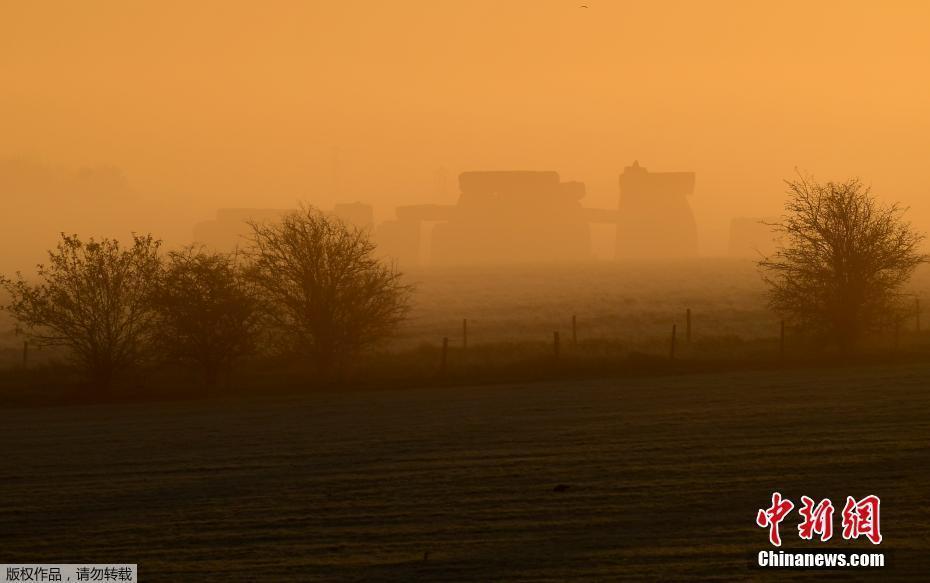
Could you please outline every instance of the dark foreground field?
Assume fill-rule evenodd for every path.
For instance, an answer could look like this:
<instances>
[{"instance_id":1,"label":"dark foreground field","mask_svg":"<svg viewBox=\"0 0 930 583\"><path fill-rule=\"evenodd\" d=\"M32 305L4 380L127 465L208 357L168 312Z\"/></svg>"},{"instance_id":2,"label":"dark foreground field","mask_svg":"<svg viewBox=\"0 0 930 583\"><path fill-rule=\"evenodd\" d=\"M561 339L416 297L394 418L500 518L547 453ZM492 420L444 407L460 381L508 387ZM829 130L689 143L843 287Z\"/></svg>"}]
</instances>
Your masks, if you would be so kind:
<instances>
[{"instance_id":1,"label":"dark foreground field","mask_svg":"<svg viewBox=\"0 0 930 583\"><path fill-rule=\"evenodd\" d=\"M512 580L533 581L712 578L724 580L761 578L765 573L748 569L749 553L768 548L765 532L754 525L755 513L777 488L790 499L831 497L840 512L845 495L882 497L883 550L894 550L893 566L871 578L926 580L930 564L930 365L888 368L726 374L532 385L321 394L289 399L4 410L0 475L0 562L139 562L144 581ZM796 510L781 527L786 547L798 546ZM863 539L852 546L867 551L876 548ZM844 546L838 534L824 548Z\"/></svg>"}]
</instances>

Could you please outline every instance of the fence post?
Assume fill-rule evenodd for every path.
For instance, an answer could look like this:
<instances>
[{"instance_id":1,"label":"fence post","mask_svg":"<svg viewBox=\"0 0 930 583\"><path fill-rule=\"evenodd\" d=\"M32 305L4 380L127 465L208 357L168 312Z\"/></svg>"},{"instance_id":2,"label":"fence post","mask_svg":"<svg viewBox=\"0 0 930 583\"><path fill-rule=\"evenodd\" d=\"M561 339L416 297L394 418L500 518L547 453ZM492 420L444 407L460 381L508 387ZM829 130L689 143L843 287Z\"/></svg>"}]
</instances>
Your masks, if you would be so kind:
<instances>
[{"instance_id":1,"label":"fence post","mask_svg":"<svg viewBox=\"0 0 930 583\"><path fill-rule=\"evenodd\" d=\"M560 353L560 337L558 331L553 331L553 341L554 357L556 361L559 359Z\"/></svg>"},{"instance_id":2,"label":"fence post","mask_svg":"<svg viewBox=\"0 0 930 583\"><path fill-rule=\"evenodd\" d=\"M467 319L463 319L462 323L463 337L463 348L467 350L468 344L468 330Z\"/></svg>"},{"instance_id":3,"label":"fence post","mask_svg":"<svg viewBox=\"0 0 930 583\"><path fill-rule=\"evenodd\" d=\"M442 376L446 376L447 370L448 341L449 341L448 337L444 337L442 344L441 359L440 368L440 372Z\"/></svg>"},{"instance_id":4,"label":"fence post","mask_svg":"<svg viewBox=\"0 0 930 583\"><path fill-rule=\"evenodd\" d=\"M781 319L780 326L779 353L779 359L782 363L784 361L785 353L785 321Z\"/></svg>"},{"instance_id":5,"label":"fence post","mask_svg":"<svg viewBox=\"0 0 930 583\"><path fill-rule=\"evenodd\" d=\"M686 341L689 345L692 340L692 328L691 309L687 307L686 312Z\"/></svg>"},{"instance_id":6,"label":"fence post","mask_svg":"<svg viewBox=\"0 0 930 583\"><path fill-rule=\"evenodd\" d=\"M919 332L921 331L921 326L920 299L915 297L915 307L916 327L916 331Z\"/></svg>"},{"instance_id":7,"label":"fence post","mask_svg":"<svg viewBox=\"0 0 930 583\"><path fill-rule=\"evenodd\" d=\"M23 367L24 369L28 368L28 340L24 340L23 345L23 357L22 355L23 363Z\"/></svg>"},{"instance_id":8,"label":"fence post","mask_svg":"<svg viewBox=\"0 0 930 583\"><path fill-rule=\"evenodd\" d=\"M677 324L673 324L672 329L670 345L669 352L669 357L671 361L675 359L676 346Z\"/></svg>"},{"instance_id":9,"label":"fence post","mask_svg":"<svg viewBox=\"0 0 930 583\"><path fill-rule=\"evenodd\" d=\"M572 342L573 346L577 346L577 334L576 315L572 314Z\"/></svg>"}]
</instances>

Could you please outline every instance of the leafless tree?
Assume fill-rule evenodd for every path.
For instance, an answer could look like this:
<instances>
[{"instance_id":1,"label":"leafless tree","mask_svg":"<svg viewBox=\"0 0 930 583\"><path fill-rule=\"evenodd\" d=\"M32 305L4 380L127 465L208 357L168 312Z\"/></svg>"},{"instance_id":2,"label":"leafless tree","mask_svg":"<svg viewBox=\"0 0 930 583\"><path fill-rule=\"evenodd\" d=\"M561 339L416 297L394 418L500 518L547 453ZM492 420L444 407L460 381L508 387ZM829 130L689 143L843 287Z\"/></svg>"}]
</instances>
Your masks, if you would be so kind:
<instances>
[{"instance_id":1,"label":"leafless tree","mask_svg":"<svg viewBox=\"0 0 930 583\"><path fill-rule=\"evenodd\" d=\"M407 313L411 288L403 283L401 274L394 267L375 257L376 249L366 230L351 227L307 205L276 223L252 223L252 244L248 253L252 262L251 274L263 291L269 303L275 307L271 312L278 328L294 346L308 353L321 373L327 378L333 373L341 373L347 360L391 334Z\"/></svg>"},{"instance_id":2,"label":"leafless tree","mask_svg":"<svg viewBox=\"0 0 930 583\"><path fill-rule=\"evenodd\" d=\"M876 201L869 188L856 179L839 182L818 183L814 179L799 174L798 179L787 181L788 195L784 214L780 221L771 225L779 236L780 242L776 252L758 262L768 287L771 308L787 317L799 328L833 343L843 352L854 351L865 334L886 327L900 310L903 287L917 266L929 258L918 250L924 235L916 232L903 218L904 210L897 204L883 205Z\"/></svg>"},{"instance_id":3,"label":"leafless tree","mask_svg":"<svg viewBox=\"0 0 930 583\"><path fill-rule=\"evenodd\" d=\"M62 235L55 250L49 251L49 262L38 266L38 283L31 283L18 274L16 279L2 278L2 284L11 298L5 308L26 330L30 337L40 344L65 347L78 366L86 373L94 388L102 392L108 391L115 374L137 363L145 357L153 316L149 301L152 287L156 280L160 263L159 252L160 242L149 236L134 236L132 245L124 249L117 240L109 239L82 241L77 235Z\"/></svg>"},{"instance_id":4,"label":"leafless tree","mask_svg":"<svg viewBox=\"0 0 930 583\"><path fill-rule=\"evenodd\" d=\"M261 313L258 299L252 282L244 277L235 255L207 251L203 248L189 247L182 250L169 253L162 274L152 296L152 303L157 315L154 337L155 345L161 353L172 360L195 365L202 371L205 385L208 389L215 386L220 373L228 369L238 360L255 352L261 332Z\"/></svg>"}]
</instances>

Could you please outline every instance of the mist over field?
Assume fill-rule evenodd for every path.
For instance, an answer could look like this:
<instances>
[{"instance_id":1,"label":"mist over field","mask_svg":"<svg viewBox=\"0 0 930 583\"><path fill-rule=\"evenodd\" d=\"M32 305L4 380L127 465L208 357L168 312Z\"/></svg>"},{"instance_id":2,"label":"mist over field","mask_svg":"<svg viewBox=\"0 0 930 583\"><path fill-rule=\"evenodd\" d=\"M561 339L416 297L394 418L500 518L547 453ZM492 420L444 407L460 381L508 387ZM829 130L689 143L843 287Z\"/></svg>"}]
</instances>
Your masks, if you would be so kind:
<instances>
[{"instance_id":1,"label":"mist over field","mask_svg":"<svg viewBox=\"0 0 930 583\"><path fill-rule=\"evenodd\" d=\"M138 565L141 581L510 581L767 580L771 575L820 576L757 568L758 551L778 550L764 521L777 518L776 498L831 500L836 509L815 525L837 531L826 541L799 537L799 506L778 527L788 550L877 554L890 564L860 572L883 581L927 578L930 386L930 187L925 168L930 145L930 3L565 0L158 1L98 2L5 2L0 11L0 565L112 561ZM871 515L843 501L881 497Z\"/></svg>"}]
</instances>

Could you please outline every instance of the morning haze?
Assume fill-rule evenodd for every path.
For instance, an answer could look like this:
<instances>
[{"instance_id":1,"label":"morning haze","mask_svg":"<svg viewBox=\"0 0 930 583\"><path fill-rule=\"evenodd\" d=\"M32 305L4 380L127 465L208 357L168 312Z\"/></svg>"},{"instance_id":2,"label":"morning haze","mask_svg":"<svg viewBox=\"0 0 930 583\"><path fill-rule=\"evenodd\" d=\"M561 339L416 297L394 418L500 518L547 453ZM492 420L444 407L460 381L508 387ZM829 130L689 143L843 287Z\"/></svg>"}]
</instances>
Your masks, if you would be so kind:
<instances>
[{"instance_id":1,"label":"morning haze","mask_svg":"<svg viewBox=\"0 0 930 583\"><path fill-rule=\"evenodd\" d=\"M774 554L779 524L786 548L891 560L877 580L926 580L930 563L926 484L930 483L930 319L928 156L930 152L930 3L913 1L297 0L0 1L0 560L0 581L39 579L39 564L106 560L137 565L144 581L623 581L760 580L754 557Z\"/></svg>"},{"instance_id":2,"label":"morning haze","mask_svg":"<svg viewBox=\"0 0 930 583\"><path fill-rule=\"evenodd\" d=\"M21 212L3 214L4 269L32 267L60 230L127 236L130 231L153 231L173 244L189 242L194 224L212 219L219 208L293 208L303 200L327 209L338 203L359 201L372 205L377 222L392 219L395 205L456 203L460 172L488 170L557 171L561 180L585 183L584 207L617 209L618 175L636 159L651 171L691 171L697 175L692 204L701 255L726 254L732 218L769 216L780 211L785 179L798 167L826 179L858 175L873 185L877 195L912 207L909 217L921 229L930 225L923 159L930 146L930 80L920 72L930 51L930 39L922 33L930 8L920 3L902 4L892 10L868 3L829 2L772 4L664 2L657 3L579 2L359 3L240 2L131 4L104 1L93 6L31 4L5 5L0 23L0 108L7 112L0 140L0 184L5 203ZM613 257L612 237L595 231L594 254L603 258ZM68 225L51 218L67 208Z\"/></svg>"}]
</instances>

